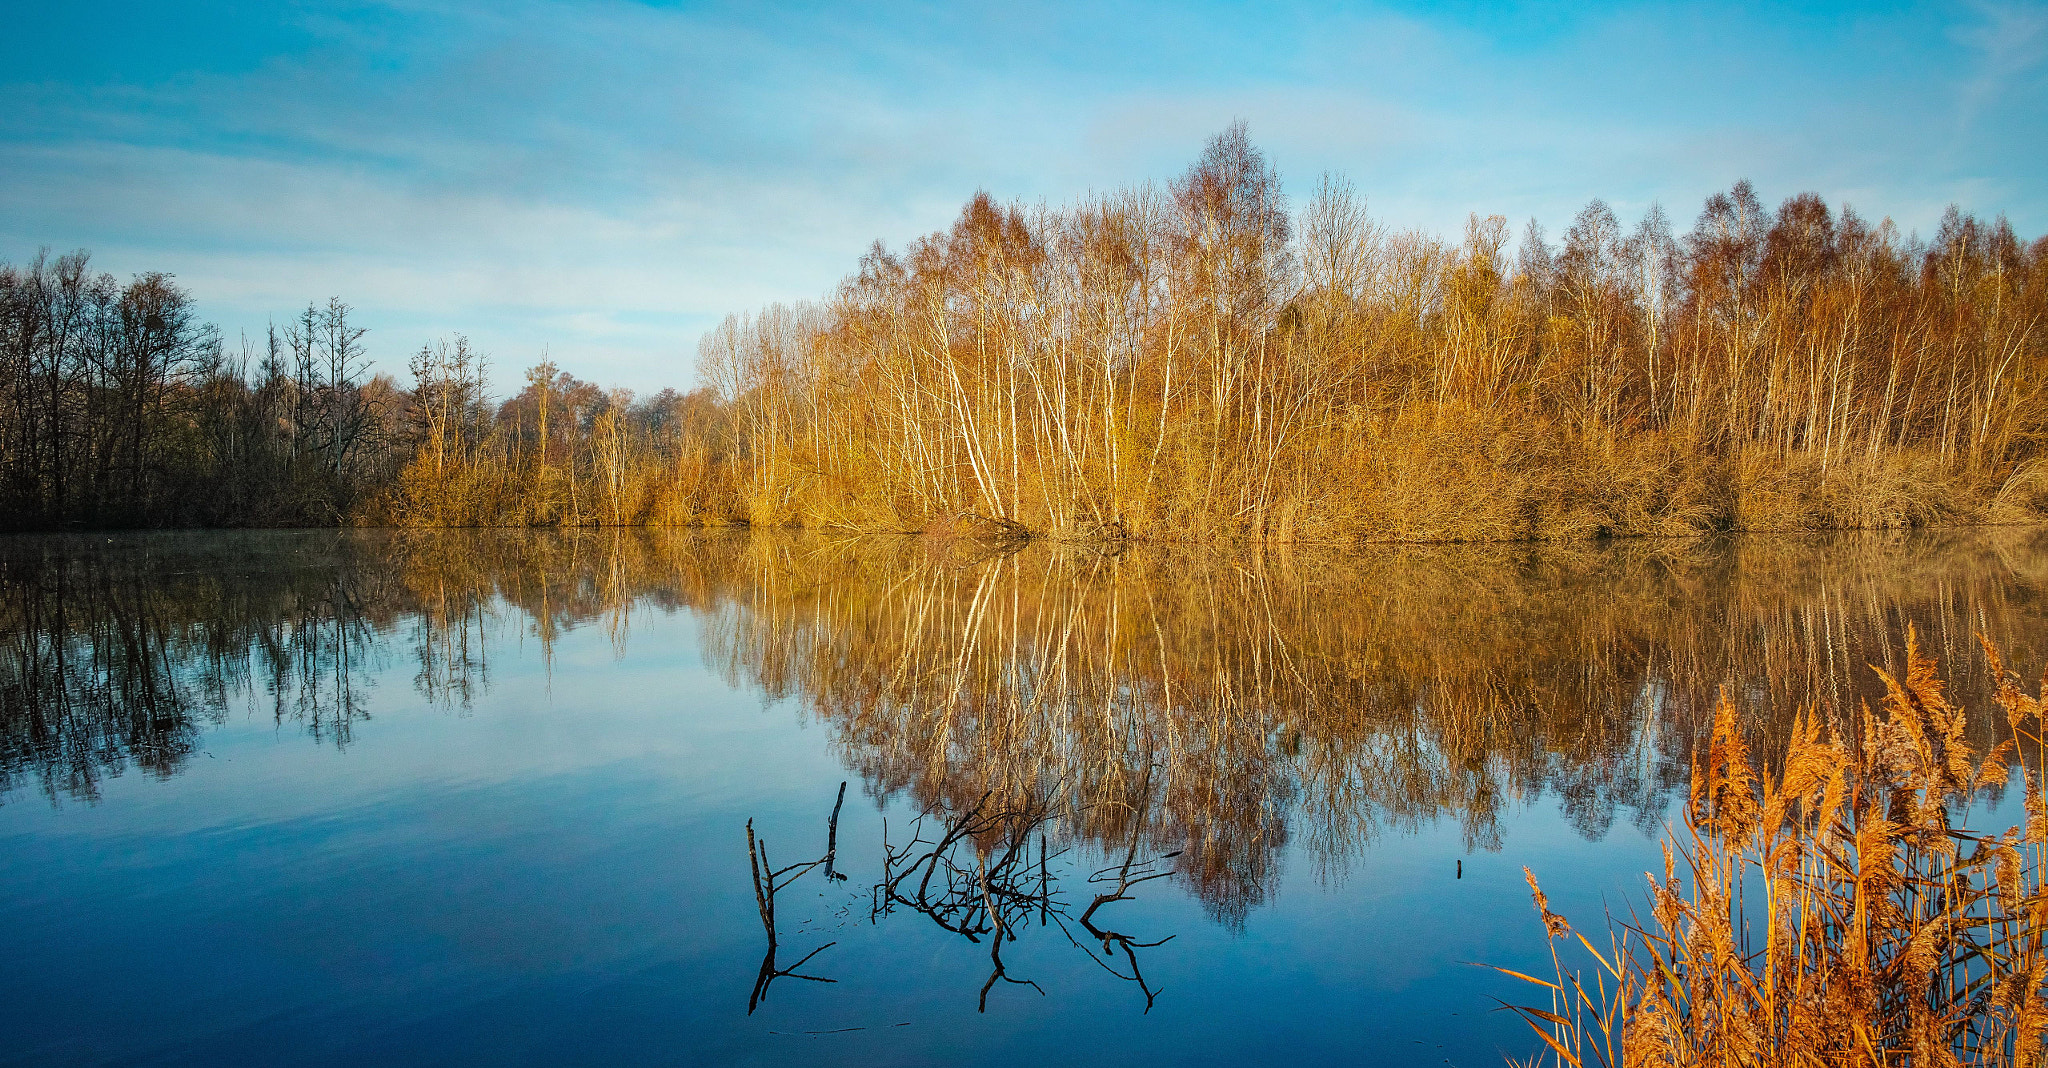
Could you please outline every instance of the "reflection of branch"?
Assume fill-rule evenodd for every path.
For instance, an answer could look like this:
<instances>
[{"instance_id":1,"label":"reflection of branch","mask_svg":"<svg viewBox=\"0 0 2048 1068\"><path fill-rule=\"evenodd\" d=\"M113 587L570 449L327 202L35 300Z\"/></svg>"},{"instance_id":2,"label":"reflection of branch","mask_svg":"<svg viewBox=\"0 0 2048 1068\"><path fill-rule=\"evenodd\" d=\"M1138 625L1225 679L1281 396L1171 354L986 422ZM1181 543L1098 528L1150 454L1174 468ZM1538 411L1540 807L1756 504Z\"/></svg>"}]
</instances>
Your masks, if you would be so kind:
<instances>
[{"instance_id":1,"label":"reflection of branch","mask_svg":"<svg viewBox=\"0 0 2048 1068\"><path fill-rule=\"evenodd\" d=\"M1137 942L1130 936L1096 927L1092 920L1098 909L1107 904L1133 899L1129 891L1139 884L1173 874L1173 869L1153 870L1154 860L1140 865L1135 864L1137 846L1149 800L1149 780L1148 790L1133 826L1131 842L1122 866L1102 869L1089 877L1090 884L1108 882L1108 872L1116 871L1116 887L1109 892L1097 895L1077 921L1100 944L1105 955L1111 955L1114 947L1122 950L1130 967L1131 975L1124 975L1109 964L1096 961L1112 974L1137 984L1145 995L1147 1014L1159 992L1152 989L1141 974L1135 949L1156 947L1172 940L1172 935L1154 942ZM1179 856L1179 850L1156 859L1164 860Z\"/></svg>"},{"instance_id":2,"label":"reflection of branch","mask_svg":"<svg viewBox=\"0 0 2048 1068\"><path fill-rule=\"evenodd\" d=\"M1053 818L1049 802L1033 802L1015 810L992 808L987 792L964 814L946 823L936 843L922 838L923 815L913 825L912 841L897 851L884 839L884 879L873 888L872 920L892 913L899 904L924 915L942 928L979 944L982 935L990 935L991 974L980 992L979 1006L985 1012L988 993L999 980L1043 991L1035 982L1010 976L1000 955L1004 942L1016 940L1015 926L1034 912L1044 915L1052 908L1054 892L1045 877L1044 834L1040 834L1039 878L1034 889L1029 846L1032 834ZM964 844L974 850L971 868L958 853Z\"/></svg>"},{"instance_id":3,"label":"reflection of branch","mask_svg":"<svg viewBox=\"0 0 2048 1068\"><path fill-rule=\"evenodd\" d=\"M1180 852L1139 862L1138 849L1149 807L1149 774L1122 863L1091 874L1088 883L1114 883L1112 890L1097 894L1077 919L1071 916L1050 864L1066 851L1049 852L1047 827L1053 820L1058 791L1011 808L993 802L993 791L985 793L957 817L942 817L929 810L914 819L910 841L899 847L890 842L887 820L883 824L883 878L871 887L871 922L878 923L901 907L925 916L939 927L978 945L987 936L990 972L979 991L978 1008L985 1013L989 994L1001 982L1045 992L1035 981L1011 976L1001 954L1036 913L1040 927L1056 923L1069 941L1117 978L1136 983L1144 994L1148 1013L1158 995L1141 973L1136 951L1165 944L1171 937L1148 943L1095 925L1095 916L1107 904L1135 899L1135 887L1174 874L1173 868L1157 866ZM846 794L843 781L828 824L826 853L818 859L775 869L750 820L746 829L756 900L768 946L749 1003L749 1014L764 1000L772 981L786 976L820 982L836 981L797 973L805 963L837 942L826 943L786 968L777 968L776 892L820 866L830 880L847 879L836 867L837 820ZM1106 956L1120 950L1128 965L1128 973L1098 959L1076 937L1068 921L1073 920L1101 945ZM927 819L942 820L936 840L923 837ZM1035 858L1030 847L1034 836L1038 847Z\"/></svg>"},{"instance_id":4,"label":"reflection of branch","mask_svg":"<svg viewBox=\"0 0 2048 1068\"><path fill-rule=\"evenodd\" d=\"M982 935L990 935L991 974L980 990L980 1009L985 1012L988 994L999 981L1041 989L1036 982L1010 977L1001 956L1002 945L1017 939L1017 928L1035 912L1042 926L1056 922L1072 943L1088 952L1067 928L1068 909L1051 874L1045 827L1053 818L1051 800L1029 802L1017 809L993 809L986 793L960 816L946 822L936 843L922 838L923 815L914 823L912 841L900 849L892 848L884 831L884 879L873 888L872 920L878 920L902 905L924 915L942 928L979 944ZM1130 974L1097 960L1111 974L1140 985L1148 1012L1157 996L1140 972L1136 951L1171 941L1144 942L1094 926L1094 913L1108 903L1133 899L1132 890L1142 883L1173 874L1173 869L1154 866L1179 852L1139 864L1137 850L1149 803L1149 779L1123 863L1090 876L1090 883L1107 882L1115 871L1115 889L1096 896L1077 922L1110 953L1114 947L1124 952ZM968 843L975 850L971 866L957 854ZM1035 866L1028 847L1035 832L1039 848Z\"/></svg>"},{"instance_id":5,"label":"reflection of branch","mask_svg":"<svg viewBox=\"0 0 2048 1068\"><path fill-rule=\"evenodd\" d=\"M778 939L775 912L775 893L822 864L828 877L843 880L846 876L833 873L832 866L836 844L836 824L846 788L842 781L838 799L828 823L828 852L817 860L796 864L777 870L770 865L765 840L757 840L751 819L746 826L749 854L757 906L766 937L767 948L749 1000L748 1011L750 1016L766 996L769 987L776 978L788 977L826 983L837 982L833 979L801 974L797 970L823 950L837 944L831 941L813 950L787 968L777 969Z\"/></svg>"},{"instance_id":6,"label":"reflection of branch","mask_svg":"<svg viewBox=\"0 0 2048 1068\"><path fill-rule=\"evenodd\" d=\"M991 940L990 953L992 968L990 977L984 984L979 994L978 1011L985 1012L987 996L998 980L1020 985L1029 985L1043 996L1045 991L1034 981L1015 979L1008 975L1000 955L1002 945L1006 939L1014 941L1016 936L1008 931L1003 909L996 906L992 899L985 860L980 866L983 908L994 924L994 936Z\"/></svg>"}]
</instances>

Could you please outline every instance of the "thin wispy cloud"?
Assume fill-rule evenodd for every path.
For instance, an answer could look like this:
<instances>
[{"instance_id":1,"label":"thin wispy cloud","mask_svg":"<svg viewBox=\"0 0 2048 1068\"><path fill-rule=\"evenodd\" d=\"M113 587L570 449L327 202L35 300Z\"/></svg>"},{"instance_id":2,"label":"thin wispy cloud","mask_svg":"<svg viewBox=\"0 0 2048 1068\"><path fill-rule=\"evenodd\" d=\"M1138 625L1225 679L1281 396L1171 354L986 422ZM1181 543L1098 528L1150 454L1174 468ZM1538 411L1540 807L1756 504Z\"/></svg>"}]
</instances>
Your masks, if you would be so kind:
<instances>
[{"instance_id":1,"label":"thin wispy cloud","mask_svg":"<svg viewBox=\"0 0 2048 1068\"><path fill-rule=\"evenodd\" d=\"M2038 91L2043 79L2039 77L2048 60L2048 5L1980 2L1969 5L1979 18L1956 28L1955 38L1976 53L1970 76L1963 82L1958 97L1956 136L1962 139L1987 109L2010 95Z\"/></svg>"}]
</instances>

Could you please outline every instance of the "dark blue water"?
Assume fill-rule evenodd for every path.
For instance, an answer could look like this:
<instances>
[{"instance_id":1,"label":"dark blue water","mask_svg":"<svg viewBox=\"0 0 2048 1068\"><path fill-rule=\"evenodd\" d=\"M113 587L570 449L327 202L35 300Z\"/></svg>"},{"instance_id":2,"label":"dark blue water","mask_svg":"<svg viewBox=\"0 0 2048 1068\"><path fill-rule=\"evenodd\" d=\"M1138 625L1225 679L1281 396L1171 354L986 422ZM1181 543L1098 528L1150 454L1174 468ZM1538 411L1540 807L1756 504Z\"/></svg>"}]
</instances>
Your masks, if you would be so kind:
<instances>
[{"instance_id":1,"label":"dark blue water","mask_svg":"<svg viewBox=\"0 0 2048 1068\"><path fill-rule=\"evenodd\" d=\"M1547 973L1550 960L1522 873L1535 868L1555 908L1587 927L1636 899L1715 695L1728 686L1766 740L1804 699L1851 706L1914 625L1975 709L1973 633L1984 632L2039 677L2048 551L2027 533L1246 556L1033 549L1002 555L910 542L659 535L409 535L322 532L19 538L0 546L0 1064L491 1064L1497 1063L1534 1052L1534 1038L1494 1001L1535 995L1478 963ZM797 875L775 895L776 958L760 986L768 941L746 848L750 820L775 867L822 858L842 781L833 870ZM974 810L988 824L941 855L934 880L967 886L947 910L910 880L881 886ZM1082 916L1124 874L1154 878ZM1024 861L999 868L1014 837Z\"/></svg>"}]
</instances>

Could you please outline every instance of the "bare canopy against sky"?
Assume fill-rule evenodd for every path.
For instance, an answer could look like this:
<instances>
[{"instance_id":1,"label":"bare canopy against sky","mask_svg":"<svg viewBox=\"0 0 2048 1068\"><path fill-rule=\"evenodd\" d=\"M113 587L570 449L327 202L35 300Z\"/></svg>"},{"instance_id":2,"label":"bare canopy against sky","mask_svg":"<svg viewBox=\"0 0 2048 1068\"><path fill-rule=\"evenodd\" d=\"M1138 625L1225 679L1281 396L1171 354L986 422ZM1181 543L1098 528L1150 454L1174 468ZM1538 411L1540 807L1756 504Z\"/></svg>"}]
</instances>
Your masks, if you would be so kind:
<instances>
[{"instance_id":1,"label":"bare canopy against sky","mask_svg":"<svg viewBox=\"0 0 2048 1068\"><path fill-rule=\"evenodd\" d=\"M2048 5L2010 3L1673 4L913 5L804 6L501 2L100 3L17 5L0 47L0 258L22 262L40 246L92 248L102 270L172 270L231 338L333 293L356 304L378 368L394 372L427 337L464 330L506 371L549 354L580 375L644 390L689 383L696 336L730 310L822 294L874 239L894 244L946 224L978 188L1004 200L1055 201L1178 172L1211 134L1240 117L1298 193L1329 169L1349 175L1385 223L1456 234L1469 211L1538 218L1555 232L1596 195L1630 219L1657 201L1683 225L1706 195L1748 176L1768 201L1806 190L1928 235L1949 202L2032 235L2048 230Z\"/></svg>"}]
</instances>

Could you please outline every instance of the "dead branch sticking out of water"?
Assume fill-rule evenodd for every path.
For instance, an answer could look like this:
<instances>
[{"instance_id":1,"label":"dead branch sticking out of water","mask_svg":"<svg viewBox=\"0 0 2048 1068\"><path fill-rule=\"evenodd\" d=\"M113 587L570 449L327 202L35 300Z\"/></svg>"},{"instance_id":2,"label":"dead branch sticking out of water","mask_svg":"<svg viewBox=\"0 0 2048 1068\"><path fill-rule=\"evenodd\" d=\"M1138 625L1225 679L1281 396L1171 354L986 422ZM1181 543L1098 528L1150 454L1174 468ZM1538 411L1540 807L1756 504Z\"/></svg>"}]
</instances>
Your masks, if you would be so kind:
<instances>
[{"instance_id":1,"label":"dead branch sticking out of water","mask_svg":"<svg viewBox=\"0 0 2048 1068\"><path fill-rule=\"evenodd\" d=\"M961 816L945 820L936 841L922 837L925 813L914 823L911 842L896 850L884 840L884 879L873 888L871 918L877 921L900 906L924 915L940 927L978 944L988 936L992 972L979 993L979 1008L985 1012L988 994L999 981L1028 986L1045 993L1036 982L1010 976L1000 951L1036 913L1040 926L1057 925L1066 938L1112 975L1140 986L1149 1013L1158 993L1143 976L1136 951L1162 945L1173 937L1148 942L1095 925L1094 915L1107 904L1135 899L1131 891L1140 884L1175 874L1173 868L1158 866L1180 851L1140 862L1137 856L1150 795L1148 776L1123 862L1091 874L1089 885L1114 884L1107 892L1096 894L1076 922L1107 956L1122 952L1129 974L1096 957L1069 928L1069 909L1049 865L1066 851L1049 852L1046 826L1054 820L1055 794L1011 808L996 806L986 792ZM1030 849L1035 835L1038 848L1035 864ZM971 862L961 852L972 848Z\"/></svg>"},{"instance_id":2,"label":"dead branch sticking out of water","mask_svg":"<svg viewBox=\"0 0 2048 1068\"><path fill-rule=\"evenodd\" d=\"M1101 946L1104 956L1110 956L1118 949L1124 954L1131 974L1125 975L1110 964L1100 960L1095 961L1118 978L1137 984L1146 997L1146 1013L1152 1007L1158 994L1143 977L1136 950L1156 947L1172 940L1173 936L1150 942L1140 942L1128 935L1095 926L1093 920L1097 910L1110 903L1133 900L1130 890L1142 883L1172 875L1173 869L1156 867L1161 862L1179 856L1180 850L1137 864L1137 849L1149 801L1149 777L1138 817L1132 823L1131 839L1122 864L1095 872L1088 880L1090 884L1107 883L1113 871L1116 885L1108 892L1098 894L1077 921Z\"/></svg>"},{"instance_id":3,"label":"dead branch sticking out of water","mask_svg":"<svg viewBox=\"0 0 2048 1068\"><path fill-rule=\"evenodd\" d=\"M815 956L837 943L829 942L805 955L787 968L776 968L779 944L775 911L776 894L811 870L822 866L828 879L843 880L847 877L832 871L836 850L836 827L846 785L842 780L838 798L828 822L828 843L826 853L816 860L791 865L777 871L770 864L765 840L757 839L751 820L745 825L756 901L766 937L767 948L749 1000L748 1011L750 1016L766 996L774 979L786 977L833 984L834 979L802 974L796 971Z\"/></svg>"}]
</instances>

